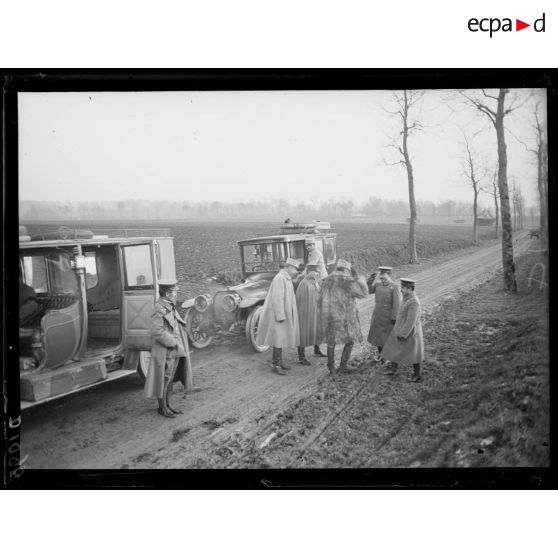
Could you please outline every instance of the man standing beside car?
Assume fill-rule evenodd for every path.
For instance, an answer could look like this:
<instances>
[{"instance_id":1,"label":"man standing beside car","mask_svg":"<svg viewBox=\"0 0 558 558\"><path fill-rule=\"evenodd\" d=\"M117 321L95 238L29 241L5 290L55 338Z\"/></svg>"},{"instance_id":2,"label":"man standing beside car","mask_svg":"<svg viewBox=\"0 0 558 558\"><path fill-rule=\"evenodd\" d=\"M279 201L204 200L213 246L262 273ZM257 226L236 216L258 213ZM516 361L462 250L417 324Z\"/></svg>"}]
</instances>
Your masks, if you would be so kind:
<instances>
[{"instance_id":1,"label":"man standing beside car","mask_svg":"<svg viewBox=\"0 0 558 558\"><path fill-rule=\"evenodd\" d=\"M391 277L392 268L385 266L379 266L377 277L373 274L371 277L372 281L368 283L368 290L369 294L375 294L375 303L368 338L368 342L372 345L377 347L378 351L377 361L383 361L382 357L379 356L396 321L401 301L401 293L398 285L394 283Z\"/></svg>"},{"instance_id":2,"label":"man standing beside car","mask_svg":"<svg viewBox=\"0 0 558 558\"><path fill-rule=\"evenodd\" d=\"M181 317L176 308L176 304L178 288L176 281L166 281L159 284L159 298L156 303L152 314L150 327L152 339L151 357L143 394L149 398L158 398L158 414L168 418L174 418L183 411L171 407L170 400L174 382L179 381L186 387L188 378L191 380L191 370L189 370L187 355L188 347L187 335L185 330L186 324Z\"/></svg>"},{"instance_id":3,"label":"man standing beside car","mask_svg":"<svg viewBox=\"0 0 558 558\"><path fill-rule=\"evenodd\" d=\"M362 334L356 302L356 298L363 298L367 295L368 289L364 276L359 276L349 262L339 259L337 263L337 268L322 282L319 303L319 308L322 332L327 343L327 366L330 372L348 372L348 365L354 342L362 342ZM335 366L335 344L344 344L339 370Z\"/></svg>"},{"instance_id":4,"label":"man standing beside car","mask_svg":"<svg viewBox=\"0 0 558 558\"><path fill-rule=\"evenodd\" d=\"M257 345L270 345L273 349L271 369L275 372L284 376L290 367L283 362L282 353L283 348L292 348L299 345L299 320L292 279L297 274L299 262L291 258L287 258L284 266L276 275L272 281L264 303L256 337Z\"/></svg>"},{"instance_id":5,"label":"man standing beside car","mask_svg":"<svg viewBox=\"0 0 558 558\"><path fill-rule=\"evenodd\" d=\"M305 355L305 348L309 346L313 346L315 356L324 356L320 350L319 345L322 341L320 323L318 309L318 302L320 290L320 285L319 274L317 266L309 264L306 268L306 275L299 284L296 291L296 300L299 319L300 339L300 344L298 350L299 363L307 366L311 364L307 359Z\"/></svg>"},{"instance_id":6,"label":"man standing beside car","mask_svg":"<svg viewBox=\"0 0 558 558\"><path fill-rule=\"evenodd\" d=\"M324 260L324 256L316 247L314 239L310 238L305 241L306 249L308 253L308 265L312 265L317 266L319 277L320 281L321 280L325 279L328 275Z\"/></svg>"}]
</instances>

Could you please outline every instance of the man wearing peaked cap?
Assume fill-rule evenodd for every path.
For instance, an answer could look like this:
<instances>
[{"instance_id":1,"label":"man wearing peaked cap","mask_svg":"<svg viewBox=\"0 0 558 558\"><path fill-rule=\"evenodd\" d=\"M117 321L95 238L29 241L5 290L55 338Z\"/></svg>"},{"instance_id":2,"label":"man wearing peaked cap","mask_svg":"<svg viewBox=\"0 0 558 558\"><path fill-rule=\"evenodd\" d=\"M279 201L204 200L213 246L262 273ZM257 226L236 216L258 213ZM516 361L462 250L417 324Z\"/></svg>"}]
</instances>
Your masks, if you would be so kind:
<instances>
[{"instance_id":1,"label":"man wearing peaked cap","mask_svg":"<svg viewBox=\"0 0 558 558\"><path fill-rule=\"evenodd\" d=\"M319 279L322 280L328 275L324 260L323 254L316 248L314 239L310 238L305 241L306 248L308 255L308 265L315 265L318 267Z\"/></svg>"},{"instance_id":2,"label":"man wearing peaked cap","mask_svg":"<svg viewBox=\"0 0 558 558\"><path fill-rule=\"evenodd\" d=\"M287 258L285 265L274 277L264 303L256 337L256 342L260 345L267 345L272 346L273 350L271 367L274 372L283 375L291 368L282 361L282 348L291 348L299 345L299 319L292 280L297 273L299 262L291 258Z\"/></svg>"},{"instance_id":3,"label":"man wearing peaked cap","mask_svg":"<svg viewBox=\"0 0 558 558\"><path fill-rule=\"evenodd\" d=\"M391 276L392 268L385 266L378 266L378 274L372 274L368 283L368 292L375 295L375 303L368 336L368 342L372 345L377 347L378 351L378 355L380 354L392 330L397 318L401 300L401 293L398 285L392 280ZM376 360L381 360L380 355Z\"/></svg>"},{"instance_id":4,"label":"man wearing peaked cap","mask_svg":"<svg viewBox=\"0 0 558 558\"><path fill-rule=\"evenodd\" d=\"M191 382L191 372L187 358L188 344L185 323L176 309L178 287L174 278L167 278L159 281L159 298L155 304L152 315L150 328L152 339L151 359L144 389L145 397L158 399L158 413L167 418L176 418L182 411L171 407L170 399L174 382L179 381L187 388Z\"/></svg>"},{"instance_id":5,"label":"man wearing peaked cap","mask_svg":"<svg viewBox=\"0 0 558 558\"><path fill-rule=\"evenodd\" d=\"M396 374L399 364L412 364L414 372L410 380L414 382L422 381L421 370L421 363L424 358L424 346L421 319L421 304L415 293L415 279L401 278L401 289L403 296L403 300L399 310L396 322L382 351L381 356L392 362L391 374Z\"/></svg>"}]
</instances>

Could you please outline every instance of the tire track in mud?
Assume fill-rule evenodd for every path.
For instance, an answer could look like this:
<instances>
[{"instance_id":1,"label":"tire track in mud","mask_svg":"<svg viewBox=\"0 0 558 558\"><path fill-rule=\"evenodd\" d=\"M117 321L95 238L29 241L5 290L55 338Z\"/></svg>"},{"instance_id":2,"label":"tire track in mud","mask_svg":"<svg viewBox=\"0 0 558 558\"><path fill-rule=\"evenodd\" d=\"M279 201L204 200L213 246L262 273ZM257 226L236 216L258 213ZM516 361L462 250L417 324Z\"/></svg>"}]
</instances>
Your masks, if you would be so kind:
<instances>
[{"instance_id":1,"label":"tire track in mud","mask_svg":"<svg viewBox=\"0 0 558 558\"><path fill-rule=\"evenodd\" d=\"M294 364L289 376L277 376L269 370L270 353L258 354L251 352L242 337L228 343L216 345L192 354L195 391L185 394L176 393L175 400L185 413L174 420L164 419L155 413L156 402L142 398L140 378L130 377L96 387L54 405L47 404L34 408L24 415L22 437L23 455L28 454L28 468L44 468L195 467L197 459L234 439L240 433L252 440L257 440L273 423L274 417L288 406L320 389L320 380L326 376L325 358L312 358L313 367L304 367L296 365L296 349L286 353L286 360ZM457 290L485 281L501 268L501 248L498 244L449 259L419 271L422 266L403 266L397 270L398 276L412 275L418 282L418 293L425 310L430 310L444 297L449 296ZM368 297L359 304L362 327L366 336L374 304L373 297ZM527 249L528 241L526 233L514 242L515 256ZM365 340L361 347L355 347L354 356L362 355L368 345ZM321 439L318 434L304 452ZM342 409L333 422L344 416Z\"/></svg>"}]
</instances>

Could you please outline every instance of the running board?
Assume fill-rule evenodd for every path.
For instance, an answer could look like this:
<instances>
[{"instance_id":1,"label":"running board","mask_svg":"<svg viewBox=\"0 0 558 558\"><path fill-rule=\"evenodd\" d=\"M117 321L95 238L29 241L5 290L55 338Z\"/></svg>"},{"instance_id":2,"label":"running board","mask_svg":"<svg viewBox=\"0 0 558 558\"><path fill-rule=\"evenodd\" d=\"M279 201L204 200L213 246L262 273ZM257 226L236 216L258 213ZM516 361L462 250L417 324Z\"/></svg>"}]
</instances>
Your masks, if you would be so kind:
<instances>
[{"instance_id":1,"label":"running board","mask_svg":"<svg viewBox=\"0 0 558 558\"><path fill-rule=\"evenodd\" d=\"M22 411L28 408L33 407L51 401L97 386L104 384L104 383L137 373L137 369L121 369L108 373L106 378L89 384L77 387L69 391L55 395L36 401L28 401L20 400L20 408Z\"/></svg>"}]
</instances>

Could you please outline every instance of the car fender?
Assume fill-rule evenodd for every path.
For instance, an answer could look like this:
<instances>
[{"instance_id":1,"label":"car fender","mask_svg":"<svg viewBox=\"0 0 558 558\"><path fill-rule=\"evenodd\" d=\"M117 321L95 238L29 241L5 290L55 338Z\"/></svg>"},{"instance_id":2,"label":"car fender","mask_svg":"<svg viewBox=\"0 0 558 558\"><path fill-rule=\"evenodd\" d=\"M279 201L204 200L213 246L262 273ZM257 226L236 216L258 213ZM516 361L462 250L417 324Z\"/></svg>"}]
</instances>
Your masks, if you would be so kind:
<instances>
[{"instance_id":1,"label":"car fender","mask_svg":"<svg viewBox=\"0 0 558 558\"><path fill-rule=\"evenodd\" d=\"M195 298L192 298L185 301L181 304L181 307L185 309L193 307L194 305Z\"/></svg>"},{"instance_id":2,"label":"car fender","mask_svg":"<svg viewBox=\"0 0 558 558\"><path fill-rule=\"evenodd\" d=\"M264 300L263 298L250 297L242 300L239 304L239 308L248 308L253 306Z\"/></svg>"}]
</instances>

